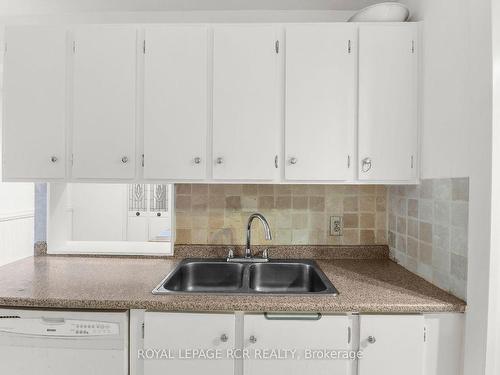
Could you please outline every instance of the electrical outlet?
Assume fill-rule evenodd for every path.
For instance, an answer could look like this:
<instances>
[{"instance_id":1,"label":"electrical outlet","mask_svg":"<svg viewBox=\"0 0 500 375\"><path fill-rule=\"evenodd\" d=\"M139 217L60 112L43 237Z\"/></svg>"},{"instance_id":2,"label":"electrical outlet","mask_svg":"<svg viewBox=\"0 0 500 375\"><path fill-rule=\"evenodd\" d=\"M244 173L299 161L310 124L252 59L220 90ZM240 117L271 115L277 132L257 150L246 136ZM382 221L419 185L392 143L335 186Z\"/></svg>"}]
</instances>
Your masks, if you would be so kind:
<instances>
[{"instance_id":1,"label":"electrical outlet","mask_svg":"<svg viewBox=\"0 0 500 375\"><path fill-rule=\"evenodd\" d=\"M331 216L330 219L330 236L342 236L343 234L343 221L342 216Z\"/></svg>"}]
</instances>

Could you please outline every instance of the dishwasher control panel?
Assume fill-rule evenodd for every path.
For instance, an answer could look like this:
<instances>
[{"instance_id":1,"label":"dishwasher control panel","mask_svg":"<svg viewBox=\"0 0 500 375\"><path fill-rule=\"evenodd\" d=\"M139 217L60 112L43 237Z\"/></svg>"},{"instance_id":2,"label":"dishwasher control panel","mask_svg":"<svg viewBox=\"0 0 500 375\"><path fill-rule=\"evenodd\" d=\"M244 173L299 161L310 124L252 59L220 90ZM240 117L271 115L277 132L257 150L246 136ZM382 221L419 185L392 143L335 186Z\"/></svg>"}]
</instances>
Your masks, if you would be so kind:
<instances>
[{"instance_id":1,"label":"dishwasher control panel","mask_svg":"<svg viewBox=\"0 0 500 375\"><path fill-rule=\"evenodd\" d=\"M71 321L72 327L72 332L79 336L100 336L115 335L119 334L119 324L117 323L100 322L86 321Z\"/></svg>"},{"instance_id":2,"label":"dishwasher control panel","mask_svg":"<svg viewBox=\"0 0 500 375\"><path fill-rule=\"evenodd\" d=\"M116 336L120 334L120 324L115 322L111 322L84 320L77 320L58 318L14 318L0 319L0 332L23 335L36 336L73 337L81 337L112 336Z\"/></svg>"}]
</instances>

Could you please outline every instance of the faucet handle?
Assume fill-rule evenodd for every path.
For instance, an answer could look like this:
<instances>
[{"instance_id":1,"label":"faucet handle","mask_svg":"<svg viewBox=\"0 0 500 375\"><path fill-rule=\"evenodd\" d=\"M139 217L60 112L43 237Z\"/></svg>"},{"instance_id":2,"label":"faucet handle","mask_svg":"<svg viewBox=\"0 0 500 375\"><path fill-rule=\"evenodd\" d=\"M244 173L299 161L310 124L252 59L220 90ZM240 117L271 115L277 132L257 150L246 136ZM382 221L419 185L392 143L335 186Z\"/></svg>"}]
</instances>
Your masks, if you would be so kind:
<instances>
[{"instance_id":1,"label":"faucet handle","mask_svg":"<svg viewBox=\"0 0 500 375\"><path fill-rule=\"evenodd\" d=\"M262 257L264 259L269 259L269 252L270 248L267 248L263 250Z\"/></svg>"}]
</instances>

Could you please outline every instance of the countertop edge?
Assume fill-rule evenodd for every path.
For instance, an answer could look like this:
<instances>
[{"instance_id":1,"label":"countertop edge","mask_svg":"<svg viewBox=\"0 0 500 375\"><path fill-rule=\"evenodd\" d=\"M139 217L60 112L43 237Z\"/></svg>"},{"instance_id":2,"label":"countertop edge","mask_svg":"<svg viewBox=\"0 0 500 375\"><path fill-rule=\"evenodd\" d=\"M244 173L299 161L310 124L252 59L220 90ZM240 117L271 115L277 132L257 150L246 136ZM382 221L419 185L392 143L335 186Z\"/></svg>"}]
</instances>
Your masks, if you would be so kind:
<instances>
[{"instance_id":1,"label":"countertop edge","mask_svg":"<svg viewBox=\"0 0 500 375\"><path fill-rule=\"evenodd\" d=\"M195 305L190 301L182 303L177 302L171 303L164 303L160 302L152 303L131 302L126 300L103 301L89 300L71 300L49 299L42 301L34 299L16 298L0 298L0 307L5 308L21 308L25 307L38 308L61 309L92 310L120 310L141 309L154 311L171 312L197 312L232 313L240 311L249 313L264 312L305 312L334 313L391 313L396 314L400 313L407 314L432 313L464 313L466 310L466 305L445 304L441 306L420 304L417 306L406 305L366 306L362 305L340 306L337 308L304 308L291 308L289 304L278 307L277 306L265 305L257 307L250 303L245 304L237 302L233 304L229 303L227 308L210 307L206 304Z\"/></svg>"}]
</instances>

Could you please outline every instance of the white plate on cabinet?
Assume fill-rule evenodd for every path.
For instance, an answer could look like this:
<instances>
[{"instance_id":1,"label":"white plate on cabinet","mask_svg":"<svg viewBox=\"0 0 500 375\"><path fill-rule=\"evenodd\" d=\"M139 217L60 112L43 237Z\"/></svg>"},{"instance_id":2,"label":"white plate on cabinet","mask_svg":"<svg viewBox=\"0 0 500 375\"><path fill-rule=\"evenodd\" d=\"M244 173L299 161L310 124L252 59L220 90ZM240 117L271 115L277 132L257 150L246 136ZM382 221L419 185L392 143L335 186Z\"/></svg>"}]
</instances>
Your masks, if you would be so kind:
<instances>
[{"instance_id":1,"label":"white plate on cabinet","mask_svg":"<svg viewBox=\"0 0 500 375\"><path fill-rule=\"evenodd\" d=\"M349 18L348 22L403 22L408 20L410 16L409 8L402 4L394 2L385 2L383 3L375 4L364 8L357 12Z\"/></svg>"}]
</instances>

